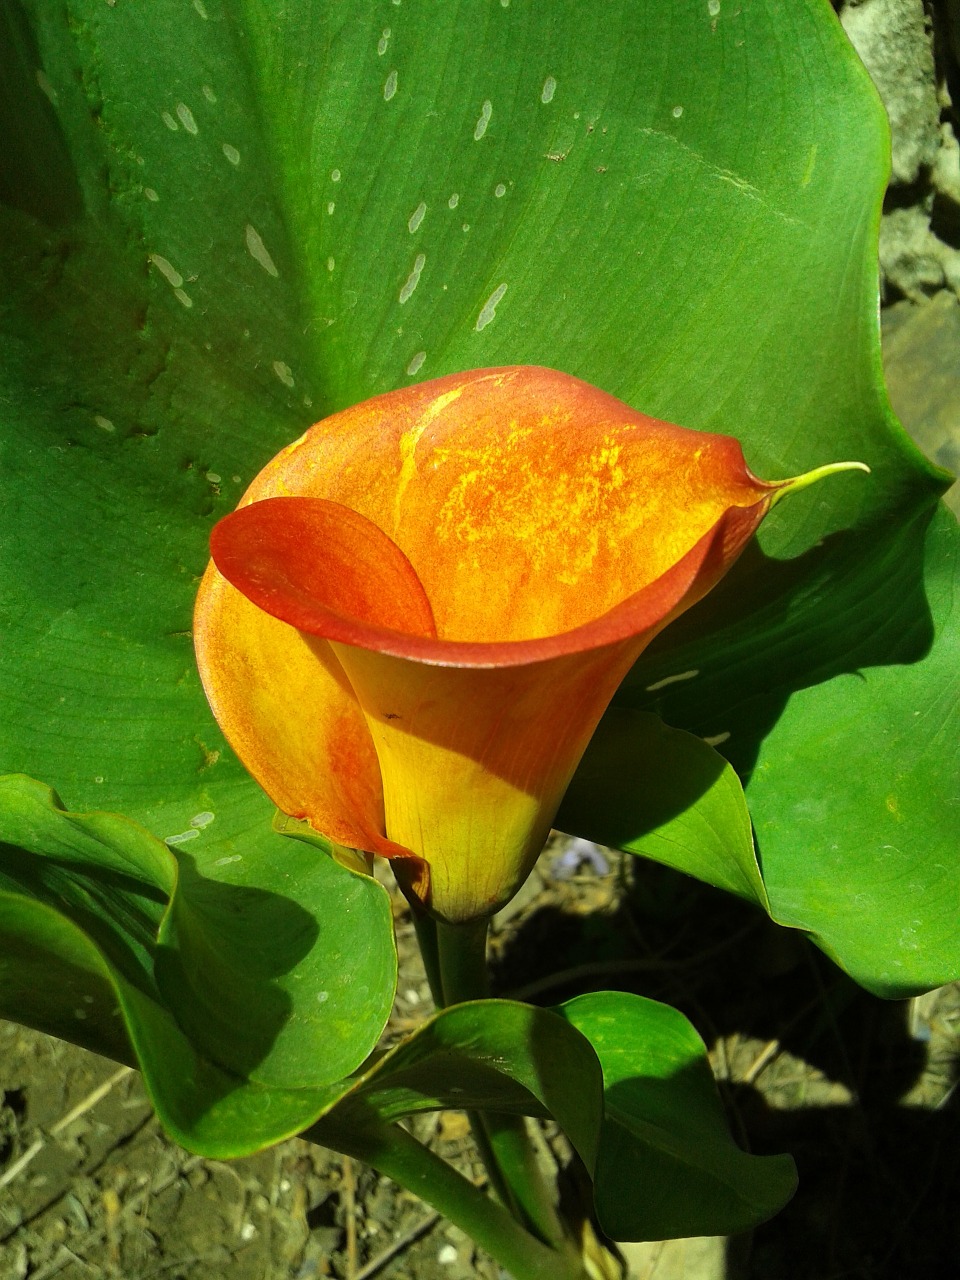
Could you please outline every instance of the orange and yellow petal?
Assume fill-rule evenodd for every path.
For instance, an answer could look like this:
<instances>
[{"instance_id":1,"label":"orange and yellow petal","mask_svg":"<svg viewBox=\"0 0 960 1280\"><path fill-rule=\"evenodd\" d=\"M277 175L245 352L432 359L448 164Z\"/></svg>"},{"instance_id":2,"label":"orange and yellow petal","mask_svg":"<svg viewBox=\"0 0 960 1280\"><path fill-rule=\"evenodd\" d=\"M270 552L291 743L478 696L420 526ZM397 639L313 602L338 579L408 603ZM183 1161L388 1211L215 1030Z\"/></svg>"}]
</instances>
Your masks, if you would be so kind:
<instances>
[{"instance_id":1,"label":"orange and yellow petal","mask_svg":"<svg viewBox=\"0 0 960 1280\"><path fill-rule=\"evenodd\" d=\"M279 806L342 844L401 858L400 880L438 917L455 923L490 913L512 896L530 870L584 747L622 676L655 633L711 589L738 555L775 499L821 474L772 485L748 472L738 442L657 422L572 377L541 368L475 370L375 398L320 423L266 466L235 513L219 523L210 542L214 558L197 602L199 664L212 707L241 758Z\"/></svg>"}]
</instances>

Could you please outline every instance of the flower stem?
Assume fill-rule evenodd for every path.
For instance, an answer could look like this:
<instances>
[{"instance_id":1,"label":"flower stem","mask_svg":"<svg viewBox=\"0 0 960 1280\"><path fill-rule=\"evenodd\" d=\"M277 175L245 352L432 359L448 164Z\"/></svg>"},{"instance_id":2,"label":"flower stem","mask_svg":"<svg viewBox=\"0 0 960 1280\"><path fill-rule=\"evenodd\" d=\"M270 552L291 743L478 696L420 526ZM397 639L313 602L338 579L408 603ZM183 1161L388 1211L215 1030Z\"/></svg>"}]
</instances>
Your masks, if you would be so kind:
<instances>
[{"instance_id":1,"label":"flower stem","mask_svg":"<svg viewBox=\"0 0 960 1280\"><path fill-rule=\"evenodd\" d=\"M411 913L420 952L431 993L437 1009L444 1008L442 981L440 969L439 950L436 921L424 912L412 906Z\"/></svg>"},{"instance_id":2,"label":"flower stem","mask_svg":"<svg viewBox=\"0 0 960 1280\"><path fill-rule=\"evenodd\" d=\"M349 1124L338 1125L333 1113L301 1136L361 1160L419 1196L472 1238L517 1280L586 1280L586 1273L575 1249L569 1245L560 1250L547 1246L527 1231L500 1205L397 1124L388 1124L371 1117L359 1124L354 1113Z\"/></svg>"},{"instance_id":3,"label":"flower stem","mask_svg":"<svg viewBox=\"0 0 960 1280\"><path fill-rule=\"evenodd\" d=\"M469 1117L476 1144L495 1192L514 1217L546 1243L558 1247L568 1238L555 1208L552 1194L542 1175L524 1117L492 1112L469 1112ZM489 997L489 976L486 960L487 918L456 925L436 922L436 955L444 1006Z\"/></svg>"},{"instance_id":4,"label":"flower stem","mask_svg":"<svg viewBox=\"0 0 960 1280\"><path fill-rule=\"evenodd\" d=\"M436 923L437 953L444 1006L489 997L489 977L486 960L488 920L483 918L461 924Z\"/></svg>"}]
</instances>

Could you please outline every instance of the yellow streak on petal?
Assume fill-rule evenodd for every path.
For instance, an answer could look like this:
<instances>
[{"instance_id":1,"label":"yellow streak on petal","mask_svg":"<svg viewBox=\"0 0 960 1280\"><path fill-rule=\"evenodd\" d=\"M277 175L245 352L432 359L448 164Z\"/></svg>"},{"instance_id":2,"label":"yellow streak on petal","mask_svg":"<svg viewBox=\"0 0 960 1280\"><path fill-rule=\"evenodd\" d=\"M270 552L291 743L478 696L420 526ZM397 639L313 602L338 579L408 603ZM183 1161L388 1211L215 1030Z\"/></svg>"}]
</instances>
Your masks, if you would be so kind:
<instances>
[{"instance_id":1,"label":"yellow streak on petal","mask_svg":"<svg viewBox=\"0 0 960 1280\"><path fill-rule=\"evenodd\" d=\"M463 392L463 386L453 389L439 396L425 408L415 426L402 433L398 443L401 461L401 467L394 500L394 522L396 528L400 521L404 494L417 472L416 449L425 431L446 408L460 398Z\"/></svg>"}]
</instances>

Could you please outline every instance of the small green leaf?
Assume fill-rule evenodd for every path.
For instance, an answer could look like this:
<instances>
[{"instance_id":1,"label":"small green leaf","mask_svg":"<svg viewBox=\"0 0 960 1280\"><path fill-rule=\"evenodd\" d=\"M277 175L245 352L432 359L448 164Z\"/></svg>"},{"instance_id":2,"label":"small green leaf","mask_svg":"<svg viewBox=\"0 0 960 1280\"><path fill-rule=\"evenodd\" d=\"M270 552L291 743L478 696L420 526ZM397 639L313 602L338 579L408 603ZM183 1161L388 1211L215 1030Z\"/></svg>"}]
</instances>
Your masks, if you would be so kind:
<instances>
[{"instance_id":1,"label":"small green leaf","mask_svg":"<svg viewBox=\"0 0 960 1280\"><path fill-rule=\"evenodd\" d=\"M585 1036L600 1058L604 1083L604 1117L595 1172L596 1206L601 1227L615 1240L646 1240L734 1233L752 1228L777 1212L790 1198L796 1186L795 1168L789 1156L758 1157L742 1152L731 1139L702 1041L683 1015L666 1005L625 993L599 992L569 1000L556 1010Z\"/></svg>"},{"instance_id":2,"label":"small green leaf","mask_svg":"<svg viewBox=\"0 0 960 1280\"><path fill-rule=\"evenodd\" d=\"M133 1065L136 1059L126 1033L111 972L98 949L78 926L44 902L0 889L0 1016L78 1044L96 1053Z\"/></svg>"},{"instance_id":3,"label":"small green leaf","mask_svg":"<svg viewBox=\"0 0 960 1280\"><path fill-rule=\"evenodd\" d=\"M555 823L558 828L603 844L645 856L767 907L767 896L755 855L749 815L739 780L730 765L699 737L665 726L656 715L613 706L601 721L563 801Z\"/></svg>"},{"instance_id":4,"label":"small green leaf","mask_svg":"<svg viewBox=\"0 0 960 1280\"><path fill-rule=\"evenodd\" d=\"M263 827L256 838L201 870L183 848L178 849L181 879L160 934L156 973L164 998L193 1043L209 1057L237 1075L262 1084L286 1088L313 1088L338 1079L354 1069L373 1049L388 1018L396 986L397 962L389 896L376 879L345 868L314 844L284 838Z\"/></svg>"},{"instance_id":5,"label":"small green leaf","mask_svg":"<svg viewBox=\"0 0 960 1280\"><path fill-rule=\"evenodd\" d=\"M186 1149L208 1158L232 1158L250 1154L301 1132L319 1115L337 1090L328 1088L284 1089L244 1080L218 1066L195 1048L166 1007L122 983L118 984L122 1009L151 1100L166 1131Z\"/></svg>"},{"instance_id":6,"label":"small green leaf","mask_svg":"<svg viewBox=\"0 0 960 1280\"><path fill-rule=\"evenodd\" d=\"M606 992L583 997L550 1011L506 1001L477 1001L444 1010L343 1087L340 1099L329 1107L310 1135L337 1147L337 1134L365 1124L372 1114L384 1122L439 1108L483 1109L555 1119L595 1176L600 1225L615 1239L658 1239L686 1235L725 1234L747 1229L775 1213L792 1194L796 1179L790 1157L757 1158L741 1151L730 1138L701 1039L680 1012L633 995Z\"/></svg>"},{"instance_id":7,"label":"small green leaf","mask_svg":"<svg viewBox=\"0 0 960 1280\"><path fill-rule=\"evenodd\" d=\"M74 922L127 980L151 990L154 941L176 877L176 865L170 850L135 823L119 815L99 813L79 814L66 812L53 790L22 775L0 778L0 888L47 905ZM29 1021L30 1001L26 1002L20 1020Z\"/></svg>"},{"instance_id":8,"label":"small green leaf","mask_svg":"<svg viewBox=\"0 0 960 1280\"><path fill-rule=\"evenodd\" d=\"M389 1014L396 983L396 956L389 899L377 881L342 867L315 845L284 839L261 822L236 835L220 858L195 858L180 845L171 850L136 824L115 814L69 814L50 789L26 777L0 778L0 965L4 974L3 1015L112 1055L130 1059L124 1024L160 1115L184 1145L208 1151L250 1151L309 1123L326 1096L321 1087L355 1069L373 1049Z\"/></svg>"},{"instance_id":9,"label":"small green leaf","mask_svg":"<svg viewBox=\"0 0 960 1280\"><path fill-rule=\"evenodd\" d=\"M381 1120L392 1121L419 1112L442 1109L479 1109L555 1118L590 1168L595 1160L602 1101L602 1080L596 1056L583 1037L554 1012L507 1000L484 1000L455 1005L438 1013L403 1041L349 1081L342 1082L342 1093L329 1122L321 1121L315 1134L322 1143L325 1124L329 1132L373 1111Z\"/></svg>"},{"instance_id":10,"label":"small green leaf","mask_svg":"<svg viewBox=\"0 0 960 1280\"><path fill-rule=\"evenodd\" d=\"M77 924L41 901L0 890L0 1015L71 1041L100 1054L139 1067L152 1102L166 1131L185 1148L212 1159L245 1156L301 1131L315 1119L331 1096L331 1090L288 1090L265 1087L233 1076L197 1052L159 999L125 979Z\"/></svg>"}]
</instances>

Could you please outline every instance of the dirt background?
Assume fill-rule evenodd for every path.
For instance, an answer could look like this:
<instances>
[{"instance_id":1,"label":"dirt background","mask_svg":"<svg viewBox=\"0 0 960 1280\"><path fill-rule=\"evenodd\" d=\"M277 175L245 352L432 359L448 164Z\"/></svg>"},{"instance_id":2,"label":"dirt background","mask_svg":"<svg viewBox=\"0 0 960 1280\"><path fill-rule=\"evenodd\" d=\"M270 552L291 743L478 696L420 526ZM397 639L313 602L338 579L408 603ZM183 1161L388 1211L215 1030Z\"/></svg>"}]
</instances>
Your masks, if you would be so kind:
<instances>
[{"instance_id":1,"label":"dirt background","mask_svg":"<svg viewBox=\"0 0 960 1280\"><path fill-rule=\"evenodd\" d=\"M865 994L800 936L778 929L753 910L672 872L621 855L560 841L548 850L522 892L498 920L493 944L496 992L546 1004L604 987L638 992L679 1006L704 1037L738 1142L757 1153L789 1150L798 1162L801 1190L782 1214L750 1236L625 1247L634 1280L880 1280L917 1276L938 1280L960 1278L960 983L908 1002L884 1003ZM0 1023L0 1280L305 1280L327 1276L350 1280L499 1280L498 1268L464 1236L403 1189L342 1158L295 1139L248 1159L228 1163L196 1159L164 1138L136 1073L14 1024ZM883 95L894 129L893 181L887 198L881 242L885 366L894 407L931 458L960 471L960 200L960 0L865 0L836 7ZM405 906L395 903L403 975L389 1033L410 1029L431 1007ZM417 1133L479 1180L464 1117L447 1113L418 1121ZM948 499L960 511L958 489Z\"/></svg>"}]
</instances>

